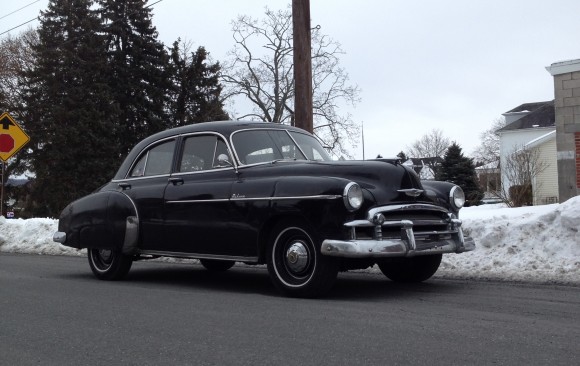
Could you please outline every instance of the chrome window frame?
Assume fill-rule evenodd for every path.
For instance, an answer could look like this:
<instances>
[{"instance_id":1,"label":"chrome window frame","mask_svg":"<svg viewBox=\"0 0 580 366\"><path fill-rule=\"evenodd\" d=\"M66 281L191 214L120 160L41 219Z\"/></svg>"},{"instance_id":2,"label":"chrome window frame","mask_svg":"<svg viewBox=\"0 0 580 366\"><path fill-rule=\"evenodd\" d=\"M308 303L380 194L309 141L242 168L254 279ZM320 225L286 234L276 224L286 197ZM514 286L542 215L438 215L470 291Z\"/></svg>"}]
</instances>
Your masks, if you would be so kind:
<instances>
[{"instance_id":1,"label":"chrome window frame","mask_svg":"<svg viewBox=\"0 0 580 366\"><path fill-rule=\"evenodd\" d=\"M147 175L131 177L130 175L138 161L139 161L144 154L148 154L146 158L148 161L148 155L150 150L156 145L160 145L170 140L174 140L175 144L173 154L172 165L175 158L175 154L179 135L175 135L158 140L151 143L142 149L142 150L133 161L126 173L123 179L117 180L112 180L112 182L116 182L128 180L139 180L159 177L170 176L172 171L173 167L170 168L170 173L166 174L153 175L145 176ZM147 164L146 160L144 168L144 172Z\"/></svg>"},{"instance_id":2,"label":"chrome window frame","mask_svg":"<svg viewBox=\"0 0 580 366\"><path fill-rule=\"evenodd\" d=\"M220 133L212 131L203 131L201 132L196 132L184 134L179 135L180 139L180 145L178 151L178 157L179 161L176 162L176 165L180 164L183 157L183 150L184 144L186 139L193 136L206 135L215 135L218 139L222 139L230 153L233 166L229 167L225 167L208 169L204 170L187 172L183 172L177 171L171 173L171 176L181 176L195 174L201 174L211 172L221 171L228 170L237 170L238 165L234 156L233 150L224 135ZM217 148L217 139L214 148L213 157L216 158L215 155ZM213 160L212 162L212 168L213 166ZM176 166L176 171L178 166Z\"/></svg>"},{"instance_id":3,"label":"chrome window frame","mask_svg":"<svg viewBox=\"0 0 580 366\"><path fill-rule=\"evenodd\" d=\"M245 129L240 129L235 131L230 134L230 144L235 155L235 159L239 162L239 166L240 168L252 166L271 164L271 161L248 164L243 164L234 145L233 138L236 134L241 132L256 131L282 131L286 133L298 149L305 159L299 161L311 161L304 152L300 146L295 140L287 129L281 128L247 128Z\"/></svg>"}]
</instances>

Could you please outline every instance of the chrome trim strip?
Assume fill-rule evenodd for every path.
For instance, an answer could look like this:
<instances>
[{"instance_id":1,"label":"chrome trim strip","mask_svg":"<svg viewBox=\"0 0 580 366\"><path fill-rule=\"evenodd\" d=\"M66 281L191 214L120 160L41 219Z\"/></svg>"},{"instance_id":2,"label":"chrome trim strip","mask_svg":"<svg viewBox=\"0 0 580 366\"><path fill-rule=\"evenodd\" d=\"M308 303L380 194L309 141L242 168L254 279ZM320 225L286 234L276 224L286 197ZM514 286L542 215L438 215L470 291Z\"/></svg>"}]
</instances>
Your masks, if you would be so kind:
<instances>
[{"instance_id":1,"label":"chrome trim strip","mask_svg":"<svg viewBox=\"0 0 580 366\"><path fill-rule=\"evenodd\" d=\"M234 261L247 262L258 262L258 257L252 256L247 257L237 256L218 255L206 254L189 253L177 252L161 251L149 250L140 250L138 254L147 255L160 256L173 257L193 259L217 259Z\"/></svg>"},{"instance_id":2,"label":"chrome trim strip","mask_svg":"<svg viewBox=\"0 0 580 366\"><path fill-rule=\"evenodd\" d=\"M216 172L228 170L235 170L234 166L230 167L225 167L215 168L203 170L187 172L176 172L171 174L172 178L174 176L180 176L196 174L200 174L212 172Z\"/></svg>"},{"instance_id":3,"label":"chrome trim strip","mask_svg":"<svg viewBox=\"0 0 580 366\"><path fill-rule=\"evenodd\" d=\"M417 197L421 195L424 191L424 190L413 188L411 189L401 189L397 190L397 192L404 193L408 196L411 197Z\"/></svg>"},{"instance_id":4,"label":"chrome trim strip","mask_svg":"<svg viewBox=\"0 0 580 366\"><path fill-rule=\"evenodd\" d=\"M139 221L140 220L139 215L139 213L136 205L133 199L128 195L124 192L120 191L116 191L126 196L132 204L135 211L135 213L137 221Z\"/></svg>"},{"instance_id":5,"label":"chrome trim strip","mask_svg":"<svg viewBox=\"0 0 580 366\"><path fill-rule=\"evenodd\" d=\"M229 199L205 199L203 200L180 200L166 201L166 203L201 203L220 202L227 202L231 200Z\"/></svg>"},{"instance_id":6,"label":"chrome trim strip","mask_svg":"<svg viewBox=\"0 0 580 366\"><path fill-rule=\"evenodd\" d=\"M312 199L329 200L341 198L343 197L340 195L312 195L310 196L298 196L276 197L259 197L251 198L253 197L243 198L231 198L231 201L273 201L284 200L307 199Z\"/></svg>"},{"instance_id":7,"label":"chrome trim strip","mask_svg":"<svg viewBox=\"0 0 580 366\"><path fill-rule=\"evenodd\" d=\"M216 199L194 200L180 200L168 201L165 203L200 203L221 202L234 201L238 202L243 201L281 201L285 200L308 199L329 200L341 198L343 197L340 195L314 195L310 196L299 196L277 197L246 197L223 199Z\"/></svg>"},{"instance_id":8,"label":"chrome trim strip","mask_svg":"<svg viewBox=\"0 0 580 366\"><path fill-rule=\"evenodd\" d=\"M369 210L367 216L370 221L373 218L375 214L383 212L403 211L414 210L423 210L443 212L447 214L448 210L442 207L436 205L428 204L418 204L412 203L414 204L404 204L385 206L381 206L373 208Z\"/></svg>"},{"instance_id":9,"label":"chrome trim strip","mask_svg":"<svg viewBox=\"0 0 580 366\"><path fill-rule=\"evenodd\" d=\"M129 182L137 180L141 180L148 179L165 177L169 177L172 175L170 174L163 174L159 175L144 176L136 177L131 177L120 179L115 179L111 180L111 184L112 183Z\"/></svg>"}]
</instances>

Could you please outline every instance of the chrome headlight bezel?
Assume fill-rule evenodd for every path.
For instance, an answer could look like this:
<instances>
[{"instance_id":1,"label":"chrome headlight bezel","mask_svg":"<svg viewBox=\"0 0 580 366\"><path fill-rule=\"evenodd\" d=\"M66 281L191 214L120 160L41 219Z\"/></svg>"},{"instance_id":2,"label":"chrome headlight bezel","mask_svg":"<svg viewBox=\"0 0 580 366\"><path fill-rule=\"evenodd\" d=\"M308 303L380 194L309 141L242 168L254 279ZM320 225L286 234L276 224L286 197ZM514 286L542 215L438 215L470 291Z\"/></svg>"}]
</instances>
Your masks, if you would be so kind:
<instances>
[{"instance_id":1,"label":"chrome headlight bezel","mask_svg":"<svg viewBox=\"0 0 580 366\"><path fill-rule=\"evenodd\" d=\"M357 210L361 207L364 200L362 189L358 184L354 182L350 182L345 186L343 194L343 198L345 206L347 210L352 212Z\"/></svg>"},{"instance_id":2,"label":"chrome headlight bezel","mask_svg":"<svg viewBox=\"0 0 580 366\"><path fill-rule=\"evenodd\" d=\"M449 193L449 200L451 205L454 209L458 210L464 207L465 201L465 195L463 190L459 186L456 186L452 187Z\"/></svg>"}]
</instances>

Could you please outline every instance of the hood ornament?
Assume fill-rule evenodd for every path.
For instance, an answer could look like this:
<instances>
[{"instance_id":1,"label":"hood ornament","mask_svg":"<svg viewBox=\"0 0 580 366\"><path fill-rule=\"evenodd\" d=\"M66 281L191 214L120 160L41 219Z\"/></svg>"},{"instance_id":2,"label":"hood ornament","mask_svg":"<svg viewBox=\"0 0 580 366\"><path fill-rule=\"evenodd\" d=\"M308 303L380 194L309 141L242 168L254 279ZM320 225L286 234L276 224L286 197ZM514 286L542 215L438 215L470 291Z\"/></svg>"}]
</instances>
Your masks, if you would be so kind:
<instances>
[{"instance_id":1,"label":"hood ornament","mask_svg":"<svg viewBox=\"0 0 580 366\"><path fill-rule=\"evenodd\" d=\"M403 193L410 197L417 197L421 195L424 191L424 190L413 188L411 189L403 189L397 190L398 192Z\"/></svg>"}]
</instances>

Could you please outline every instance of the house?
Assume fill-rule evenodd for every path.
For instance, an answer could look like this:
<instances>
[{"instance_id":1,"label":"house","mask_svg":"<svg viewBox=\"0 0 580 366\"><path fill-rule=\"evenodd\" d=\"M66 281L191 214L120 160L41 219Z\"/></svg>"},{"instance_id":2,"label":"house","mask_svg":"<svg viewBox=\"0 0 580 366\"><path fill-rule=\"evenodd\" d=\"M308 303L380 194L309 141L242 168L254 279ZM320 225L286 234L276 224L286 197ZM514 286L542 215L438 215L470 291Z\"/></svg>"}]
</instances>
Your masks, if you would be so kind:
<instances>
[{"instance_id":1,"label":"house","mask_svg":"<svg viewBox=\"0 0 580 366\"><path fill-rule=\"evenodd\" d=\"M501 186L500 181L500 174L499 161L495 161L479 166L475 168L476 173L479 181L480 186L484 194L483 201L485 203L492 203L501 202L498 198L500 194L499 190Z\"/></svg>"},{"instance_id":2,"label":"house","mask_svg":"<svg viewBox=\"0 0 580 366\"><path fill-rule=\"evenodd\" d=\"M524 160L518 161L516 165L510 164L515 156L522 157L528 151L528 160L531 159L536 168L532 168L532 197L534 205L545 204L559 202L558 193L558 182L555 115L554 101L544 101L546 102L525 103L502 114L506 119L506 125L497 131L500 137L500 151L501 187L503 194L508 193L510 188L519 184L514 177L514 168L522 168L530 162Z\"/></svg>"}]
</instances>

